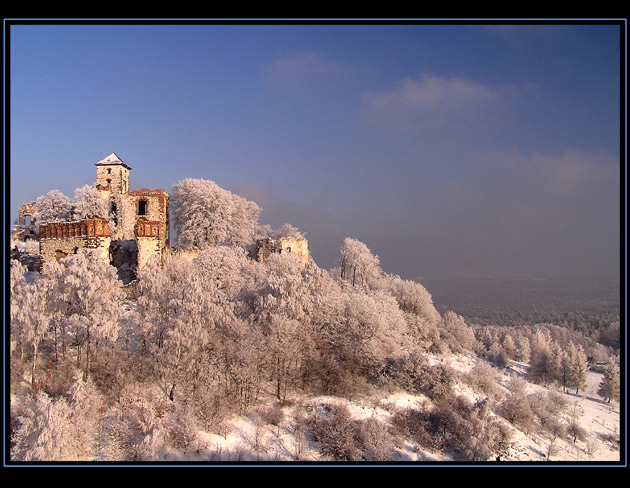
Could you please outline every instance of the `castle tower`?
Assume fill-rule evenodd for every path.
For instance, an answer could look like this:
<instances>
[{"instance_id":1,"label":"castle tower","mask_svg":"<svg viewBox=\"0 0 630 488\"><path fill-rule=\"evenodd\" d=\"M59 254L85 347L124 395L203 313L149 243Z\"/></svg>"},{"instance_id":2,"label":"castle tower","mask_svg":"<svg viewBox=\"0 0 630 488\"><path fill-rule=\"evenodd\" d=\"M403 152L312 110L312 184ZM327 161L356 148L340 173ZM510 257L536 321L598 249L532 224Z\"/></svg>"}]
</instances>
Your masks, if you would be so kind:
<instances>
[{"instance_id":1,"label":"castle tower","mask_svg":"<svg viewBox=\"0 0 630 488\"><path fill-rule=\"evenodd\" d=\"M132 168L126 165L114 152L101 161L94 163L97 169L96 187L101 190L108 190L111 195L126 194L129 190L129 172Z\"/></svg>"}]
</instances>

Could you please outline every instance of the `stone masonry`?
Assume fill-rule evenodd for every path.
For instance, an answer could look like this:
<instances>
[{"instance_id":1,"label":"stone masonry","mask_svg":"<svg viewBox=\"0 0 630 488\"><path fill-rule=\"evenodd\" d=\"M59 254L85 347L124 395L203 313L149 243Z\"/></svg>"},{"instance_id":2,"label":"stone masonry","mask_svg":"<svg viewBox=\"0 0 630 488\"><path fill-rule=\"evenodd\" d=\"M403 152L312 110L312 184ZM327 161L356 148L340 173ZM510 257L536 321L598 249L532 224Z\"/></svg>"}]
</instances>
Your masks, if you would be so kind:
<instances>
[{"instance_id":1,"label":"stone masonry","mask_svg":"<svg viewBox=\"0 0 630 488\"><path fill-rule=\"evenodd\" d=\"M109 216L94 216L78 221L55 222L40 225L40 260L42 268L46 262L77 252L78 249L89 248L100 250L103 258L118 268L120 277L124 281L134 280L137 271L153 256L161 258L165 250L169 245L169 195L165 190L159 189L155 190L145 189L129 191L129 175L132 168L122 161L116 154L114 152L96 164L96 188L107 195L111 202ZM110 221L114 226L114 231L110 227Z\"/></svg>"},{"instance_id":2,"label":"stone masonry","mask_svg":"<svg viewBox=\"0 0 630 488\"><path fill-rule=\"evenodd\" d=\"M60 259L70 254L76 254L79 249L94 249L99 251L101 257L105 260L109 260L109 249L111 242L111 233L107 220L96 216L91 216L80 221L46 223L40 226L40 238L39 242L40 254L40 264L42 268L46 262Z\"/></svg>"},{"instance_id":3,"label":"stone masonry","mask_svg":"<svg viewBox=\"0 0 630 488\"><path fill-rule=\"evenodd\" d=\"M270 238L259 239L257 243L256 260L262 263L271 253L293 253L304 262L307 262L309 258L308 245L307 239L303 238L295 238L284 237L274 240Z\"/></svg>"}]
</instances>

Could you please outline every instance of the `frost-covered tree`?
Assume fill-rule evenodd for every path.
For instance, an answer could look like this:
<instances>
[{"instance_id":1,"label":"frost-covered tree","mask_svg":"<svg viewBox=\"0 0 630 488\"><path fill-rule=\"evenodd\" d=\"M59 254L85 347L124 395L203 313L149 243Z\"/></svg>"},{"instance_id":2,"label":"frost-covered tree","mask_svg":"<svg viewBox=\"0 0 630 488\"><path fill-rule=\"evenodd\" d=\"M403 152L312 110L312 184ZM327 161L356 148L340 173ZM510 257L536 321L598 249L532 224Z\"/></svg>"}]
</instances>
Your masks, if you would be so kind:
<instances>
[{"instance_id":1,"label":"frost-covered tree","mask_svg":"<svg viewBox=\"0 0 630 488\"><path fill-rule=\"evenodd\" d=\"M109 218L110 200L106 192L100 191L91 185L85 185L76 189L74 195L74 199L72 203L72 209L73 217L78 220L91 216L97 216L103 218Z\"/></svg>"},{"instance_id":2,"label":"frost-covered tree","mask_svg":"<svg viewBox=\"0 0 630 488\"><path fill-rule=\"evenodd\" d=\"M307 321L314 304L316 298L313 294L313 289L309 284L307 277L309 268L305 267L300 259L292 254L272 254L265 261L262 267L263 275L259 277L259 282L253 296L252 311L259 320L264 320L266 315L271 314L281 315L287 318L302 321Z\"/></svg>"},{"instance_id":3,"label":"frost-covered tree","mask_svg":"<svg viewBox=\"0 0 630 488\"><path fill-rule=\"evenodd\" d=\"M557 350L551 336L547 330L542 329L537 331L531 345L531 353L530 366L528 372L528 376L534 381L542 384L546 386L558 378L558 363L556 354Z\"/></svg>"},{"instance_id":4,"label":"frost-covered tree","mask_svg":"<svg viewBox=\"0 0 630 488\"><path fill-rule=\"evenodd\" d=\"M193 261L193 266L196 271L202 273L209 279L214 281L219 289L226 293L229 299L235 302L240 299L243 291L248 285L248 276L246 270L251 265L246 252L242 247L222 246L216 246L207 249L200 253Z\"/></svg>"},{"instance_id":5,"label":"frost-covered tree","mask_svg":"<svg viewBox=\"0 0 630 488\"><path fill-rule=\"evenodd\" d=\"M95 431L103 404L102 398L91 381L82 379L78 374L75 379L68 398L64 397L54 399L41 391L35 392L20 405L12 406L12 415L16 423L16 428L13 436L11 453L12 459L22 461L90 461L94 459L94 449Z\"/></svg>"},{"instance_id":6,"label":"frost-covered tree","mask_svg":"<svg viewBox=\"0 0 630 488\"><path fill-rule=\"evenodd\" d=\"M208 345L214 337L217 321L223 319L229 310L221 305L226 299L211 278L195 272L191 263L184 258L173 257L167 260L162 267L152 262L140 275L139 287L141 295L138 300L139 321L143 334L143 350L153 361L169 398L173 400L177 391L188 382L193 389L203 380L196 368L204 365L202 358Z\"/></svg>"},{"instance_id":7,"label":"frost-covered tree","mask_svg":"<svg viewBox=\"0 0 630 488\"><path fill-rule=\"evenodd\" d=\"M444 316L444 325L441 334L452 352L457 354L474 348L476 341L475 335L473 331L465 322L464 318L449 310Z\"/></svg>"},{"instance_id":8,"label":"frost-covered tree","mask_svg":"<svg viewBox=\"0 0 630 488\"><path fill-rule=\"evenodd\" d=\"M516 350L516 345L511 335L507 333L503 340L503 349L509 360L515 358Z\"/></svg>"},{"instance_id":9,"label":"frost-covered tree","mask_svg":"<svg viewBox=\"0 0 630 488\"><path fill-rule=\"evenodd\" d=\"M41 196L36 199L36 205L37 219L40 224L58 220L64 220L69 217L71 209L71 202L68 197L58 190L51 190L45 195Z\"/></svg>"},{"instance_id":10,"label":"frost-covered tree","mask_svg":"<svg viewBox=\"0 0 630 488\"><path fill-rule=\"evenodd\" d=\"M393 276L389 275L384 277L381 281L381 289L390 294L397 300L402 311L413 315L419 318L421 322L429 326L433 325L437 326L441 321L440 313L435 309L431 296L424 286L411 280L404 280L398 276Z\"/></svg>"},{"instance_id":11,"label":"frost-covered tree","mask_svg":"<svg viewBox=\"0 0 630 488\"><path fill-rule=\"evenodd\" d=\"M89 377L93 350L93 346L114 343L118 337L120 326L119 321L124 295L120 287L116 269L103 260L96 251L81 251L62 259L60 263L52 262L47 264L47 274L57 282L58 290L57 296L67 305L64 313L68 324L73 329L77 345L77 364L81 359L81 352L85 351L85 363L84 374L85 378Z\"/></svg>"},{"instance_id":12,"label":"frost-covered tree","mask_svg":"<svg viewBox=\"0 0 630 488\"><path fill-rule=\"evenodd\" d=\"M298 321L274 315L270 318L264 334L266 339L266 349L269 356L272 377L276 386L276 396L278 400L285 401L289 384L296 381L299 376L303 354L303 349L307 344L305 330Z\"/></svg>"},{"instance_id":13,"label":"frost-covered tree","mask_svg":"<svg viewBox=\"0 0 630 488\"><path fill-rule=\"evenodd\" d=\"M586 356L581 345L577 345L571 340L562 354L561 377L561 383L565 389L575 388L575 394L578 394L580 390L586 386L586 376L587 372L586 361Z\"/></svg>"},{"instance_id":14,"label":"frost-covered tree","mask_svg":"<svg viewBox=\"0 0 630 488\"><path fill-rule=\"evenodd\" d=\"M27 344L27 340L29 323L29 307L28 303L29 297L28 288L29 286L25 279L26 267L16 260L11 260L10 283L10 321L11 343L11 354L21 360L24 358L24 352Z\"/></svg>"},{"instance_id":15,"label":"frost-covered tree","mask_svg":"<svg viewBox=\"0 0 630 488\"><path fill-rule=\"evenodd\" d=\"M581 425L579 422L581 417L584 415L584 410L576 400L570 407L568 412L567 425L567 432L573 439L573 443L576 443L578 440L582 441L586 440L587 436L587 432Z\"/></svg>"},{"instance_id":16,"label":"frost-covered tree","mask_svg":"<svg viewBox=\"0 0 630 488\"><path fill-rule=\"evenodd\" d=\"M226 302L225 296L212 281L204 279L200 274L193 274L185 283L174 303L174 314L170 317L171 328L167 330L164 346L160 351L159 362L164 368L164 372L169 379L168 384L169 398L173 399L177 388L197 388L202 382L206 372L198 370L214 363L211 352L215 344L220 344L222 329L235 320L229 306L223 306Z\"/></svg>"},{"instance_id":17,"label":"frost-covered tree","mask_svg":"<svg viewBox=\"0 0 630 488\"><path fill-rule=\"evenodd\" d=\"M529 363L531 351L529 339L526 337L522 336L517 338L516 343L515 355L514 359L518 361Z\"/></svg>"},{"instance_id":18,"label":"frost-covered tree","mask_svg":"<svg viewBox=\"0 0 630 488\"><path fill-rule=\"evenodd\" d=\"M39 391L16 411L12 411L12 416L17 426L12 437L12 443L11 456L13 460L22 461L73 461L78 459L76 443L69 431L72 427L71 419L73 412L71 405L62 397L58 399L52 399L46 393ZM12 409L16 408L12 404Z\"/></svg>"},{"instance_id":19,"label":"frost-covered tree","mask_svg":"<svg viewBox=\"0 0 630 488\"><path fill-rule=\"evenodd\" d=\"M48 333L52 317L51 307L54 307L55 294L54 285L50 280L44 279L38 279L30 288L29 299L27 303L29 320L28 335L28 339L32 346L31 382L34 387L36 383L35 375L37 363L39 356L40 345Z\"/></svg>"},{"instance_id":20,"label":"frost-covered tree","mask_svg":"<svg viewBox=\"0 0 630 488\"><path fill-rule=\"evenodd\" d=\"M29 284L24 277L25 268L18 261L12 261L11 270L11 324L12 352L14 347L20 360L25 359L25 350L30 354L31 362L31 383L34 389L36 385L36 368L39 357L40 345L48 335L53 317L57 298L55 284L52 280L46 277L39 277Z\"/></svg>"},{"instance_id":21,"label":"frost-covered tree","mask_svg":"<svg viewBox=\"0 0 630 488\"><path fill-rule=\"evenodd\" d=\"M139 278L140 296L138 300L139 321L143 332L143 350L153 365L156 375L168 399L176 406L186 406L188 413L207 427L217 420L226 401L230 401L239 407L249 405L256 398L262 367L266 361L263 350L264 340L259 330L237 316L237 312L243 271L239 266L245 266L242 254L236 250L215 248L204 251L193 262L176 255L168 259L161 267L156 263L152 263L144 269Z\"/></svg>"},{"instance_id":22,"label":"frost-covered tree","mask_svg":"<svg viewBox=\"0 0 630 488\"><path fill-rule=\"evenodd\" d=\"M214 182L202 179L186 178L173 186L172 208L174 226L178 236L178 245L183 248L198 249L203 249L225 243L233 245L245 245L251 242L255 233L259 214L261 210L257 204L221 188Z\"/></svg>"},{"instance_id":23,"label":"frost-covered tree","mask_svg":"<svg viewBox=\"0 0 630 488\"><path fill-rule=\"evenodd\" d=\"M302 232L296 227L289 223L285 223L279 229L274 229L268 225L258 225L256 232L256 236L259 238L270 238L274 240L281 238L292 238L297 239L304 238L306 234Z\"/></svg>"},{"instance_id":24,"label":"frost-covered tree","mask_svg":"<svg viewBox=\"0 0 630 488\"><path fill-rule=\"evenodd\" d=\"M350 283L352 286L371 287L375 286L382 273L378 256L374 255L366 245L358 240L347 237L344 241L341 252L340 277L342 281Z\"/></svg>"},{"instance_id":25,"label":"frost-covered tree","mask_svg":"<svg viewBox=\"0 0 630 488\"><path fill-rule=\"evenodd\" d=\"M509 393L501 403L499 407L500 414L511 423L518 426L526 432L530 429L531 424L533 420L534 415L527 397L527 391L526 393L527 384L526 380L520 377L514 376L508 381L507 388Z\"/></svg>"},{"instance_id":26,"label":"frost-covered tree","mask_svg":"<svg viewBox=\"0 0 630 488\"><path fill-rule=\"evenodd\" d=\"M157 259L150 259L140 271L138 277L138 287L140 295L137 300L137 308L139 316L139 324L142 334L142 348L143 354L152 354L152 348L162 348L169 330L172 326L171 319L175 312L186 284L193 271L192 263L187 259L178 255L168 255L161 264Z\"/></svg>"},{"instance_id":27,"label":"frost-covered tree","mask_svg":"<svg viewBox=\"0 0 630 488\"><path fill-rule=\"evenodd\" d=\"M620 378L617 366L613 360L610 360L604 372L603 377L599 385L598 393L603 399L609 403L612 399L618 401L620 397Z\"/></svg>"}]
</instances>

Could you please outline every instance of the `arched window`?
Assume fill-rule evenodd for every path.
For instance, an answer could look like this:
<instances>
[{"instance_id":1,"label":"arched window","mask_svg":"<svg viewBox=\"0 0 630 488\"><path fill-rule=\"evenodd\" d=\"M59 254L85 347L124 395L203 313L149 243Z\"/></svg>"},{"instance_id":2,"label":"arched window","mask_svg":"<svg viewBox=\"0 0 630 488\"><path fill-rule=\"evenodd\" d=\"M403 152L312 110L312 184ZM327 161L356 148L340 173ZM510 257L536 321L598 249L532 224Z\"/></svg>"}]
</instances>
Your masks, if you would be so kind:
<instances>
[{"instance_id":1,"label":"arched window","mask_svg":"<svg viewBox=\"0 0 630 488\"><path fill-rule=\"evenodd\" d=\"M139 216L143 216L147 215L147 202L144 200L139 200L138 203L138 214Z\"/></svg>"}]
</instances>

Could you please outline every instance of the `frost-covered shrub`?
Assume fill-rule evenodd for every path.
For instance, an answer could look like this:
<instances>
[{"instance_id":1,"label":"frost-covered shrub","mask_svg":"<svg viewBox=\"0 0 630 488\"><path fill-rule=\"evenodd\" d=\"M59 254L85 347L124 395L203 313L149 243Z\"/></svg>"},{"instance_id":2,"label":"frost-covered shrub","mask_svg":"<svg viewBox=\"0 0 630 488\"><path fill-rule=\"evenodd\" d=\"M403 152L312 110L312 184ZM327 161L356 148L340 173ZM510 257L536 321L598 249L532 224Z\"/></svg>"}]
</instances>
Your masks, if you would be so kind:
<instances>
[{"instance_id":1,"label":"frost-covered shrub","mask_svg":"<svg viewBox=\"0 0 630 488\"><path fill-rule=\"evenodd\" d=\"M362 455L362 459L366 461L391 461L394 454L395 440L388 425L374 418L369 418L359 422L357 433L358 442Z\"/></svg>"},{"instance_id":2,"label":"frost-covered shrub","mask_svg":"<svg viewBox=\"0 0 630 488\"><path fill-rule=\"evenodd\" d=\"M438 362L437 364L423 368L421 372L416 379L415 386L419 392L423 393L436 402L440 402L448 399L453 396L453 390L456 380L456 374L454 370L446 365Z\"/></svg>"},{"instance_id":3,"label":"frost-covered shrub","mask_svg":"<svg viewBox=\"0 0 630 488\"><path fill-rule=\"evenodd\" d=\"M199 428L186 408L177 405L174 410L168 413L164 421L164 425L166 430L166 445L175 450L175 452L184 453L196 447L196 441L198 440Z\"/></svg>"},{"instance_id":4,"label":"frost-covered shrub","mask_svg":"<svg viewBox=\"0 0 630 488\"><path fill-rule=\"evenodd\" d=\"M279 434L280 426L285 416L285 414L279 402L265 408L264 408L259 411L260 418L266 423L276 428L276 434L280 435Z\"/></svg>"},{"instance_id":5,"label":"frost-covered shrub","mask_svg":"<svg viewBox=\"0 0 630 488\"><path fill-rule=\"evenodd\" d=\"M394 452L394 439L386 425L374 418L363 419L353 419L348 408L344 404L328 405L324 406L325 413L317 415L309 419L308 423L310 431L317 442L321 453L336 460L357 461L384 461L391 460Z\"/></svg>"},{"instance_id":6,"label":"frost-covered shrub","mask_svg":"<svg viewBox=\"0 0 630 488\"><path fill-rule=\"evenodd\" d=\"M526 432L528 432L531 427L534 415L529 402L523 390L519 386L515 386L511 393L506 396L499 406L499 413L508 421Z\"/></svg>"},{"instance_id":7,"label":"frost-covered shrub","mask_svg":"<svg viewBox=\"0 0 630 488\"><path fill-rule=\"evenodd\" d=\"M387 359L383 370L381 373L381 377L394 385L403 389L403 390L411 392L416 390L416 383L421 375L425 372L429 365L425 356L417 352L413 351L408 354Z\"/></svg>"},{"instance_id":8,"label":"frost-covered shrub","mask_svg":"<svg viewBox=\"0 0 630 488\"><path fill-rule=\"evenodd\" d=\"M480 360L471 370L470 372L464 375L464 378L473 389L478 392L491 397L495 397L499 394L498 391L497 380L498 376L495 370L488 364Z\"/></svg>"},{"instance_id":9,"label":"frost-covered shrub","mask_svg":"<svg viewBox=\"0 0 630 488\"><path fill-rule=\"evenodd\" d=\"M410 438L425 448L436 451L447 453L455 458L470 461L479 461L486 460L495 455L505 453L509 445L510 434L508 429L490 415L487 402L473 403L462 397L455 397L449 403L422 410L411 408L401 410L394 413L393 423L399 435Z\"/></svg>"},{"instance_id":10,"label":"frost-covered shrub","mask_svg":"<svg viewBox=\"0 0 630 488\"><path fill-rule=\"evenodd\" d=\"M351 416L348 408L344 405L327 405L324 407L327 412L326 418L316 415L309 420L309 425L310 431L318 444L321 453L336 460L343 460L350 461L358 459L360 451L357 445L356 432L356 426Z\"/></svg>"}]
</instances>

